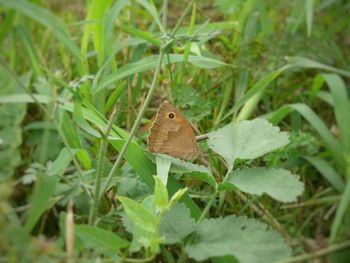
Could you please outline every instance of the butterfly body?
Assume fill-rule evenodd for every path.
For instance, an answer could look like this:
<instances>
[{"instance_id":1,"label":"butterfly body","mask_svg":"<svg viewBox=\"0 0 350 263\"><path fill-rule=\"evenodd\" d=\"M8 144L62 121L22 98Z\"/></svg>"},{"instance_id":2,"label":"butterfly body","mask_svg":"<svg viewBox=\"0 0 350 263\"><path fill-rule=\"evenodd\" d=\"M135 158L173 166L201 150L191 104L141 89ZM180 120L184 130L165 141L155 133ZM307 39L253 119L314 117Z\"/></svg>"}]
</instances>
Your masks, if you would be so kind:
<instances>
[{"instance_id":1,"label":"butterfly body","mask_svg":"<svg viewBox=\"0 0 350 263\"><path fill-rule=\"evenodd\" d=\"M192 159L198 155L198 146L191 126L179 110L178 110L169 102L165 102L160 106L156 116L156 118L150 130L150 134L147 141L149 151L155 153L161 153L185 160Z\"/></svg>"}]
</instances>

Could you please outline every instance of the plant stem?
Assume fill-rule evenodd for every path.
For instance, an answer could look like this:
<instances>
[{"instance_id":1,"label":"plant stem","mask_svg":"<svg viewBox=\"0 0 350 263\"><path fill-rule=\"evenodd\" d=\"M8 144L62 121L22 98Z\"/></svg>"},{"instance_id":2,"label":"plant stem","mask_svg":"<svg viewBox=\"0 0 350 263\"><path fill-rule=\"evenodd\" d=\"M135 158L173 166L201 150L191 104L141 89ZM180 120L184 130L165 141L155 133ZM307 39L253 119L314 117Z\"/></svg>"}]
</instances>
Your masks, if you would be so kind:
<instances>
[{"instance_id":1,"label":"plant stem","mask_svg":"<svg viewBox=\"0 0 350 263\"><path fill-rule=\"evenodd\" d=\"M139 263L150 262L154 260L155 256L154 254L153 256L145 258L140 259L134 258L125 258L121 259L121 262Z\"/></svg>"},{"instance_id":2,"label":"plant stem","mask_svg":"<svg viewBox=\"0 0 350 263\"><path fill-rule=\"evenodd\" d=\"M181 263L185 262L186 256L186 254L184 250L184 246L182 244L181 249L181 254L180 254L178 259L177 262L177 263Z\"/></svg>"},{"instance_id":3,"label":"plant stem","mask_svg":"<svg viewBox=\"0 0 350 263\"><path fill-rule=\"evenodd\" d=\"M100 194L101 182L103 174L104 166L104 159L108 144L108 137L115 121L115 119L117 111L117 106L116 104L111 115L104 135L101 139L100 148L98 155L98 160L96 174L96 178L93 203L90 210L89 219L89 224L94 224L96 219L97 211L99 210L100 198Z\"/></svg>"},{"instance_id":4,"label":"plant stem","mask_svg":"<svg viewBox=\"0 0 350 263\"><path fill-rule=\"evenodd\" d=\"M167 24L168 10L168 0L164 0L163 3L163 9L162 22L165 32L167 28Z\"/></svg>"},{"instance_id":5,"label":"plant stem","mask_svg":"<svg viewBox=\"0 0 350 263\"><path fill-rule=\"evenodd\" d=\"M208 213L210 208L215 200L217 192L215 192L208 202L206 206L202 212L198 220L198 222L200 222L206 217Z\"/></svg>"},{"instance_id":6,"label":"plant stem","mask_svg":"<svg viewBox=\"0 0 350 263\"><path fill-rule=\"evenodd\" d=\"M175 34L178 30L184 19L192 6L194 2L194 0L192 0L188 5L183 13L183 15L182 15L173 29L171 33L172 36L174 37Z\"/></svg>"},{"instance_id":7,"label":"plant stem","mask_svg":"<svg viewBox=\"0 0 350 263\"><path fill-rule=\"evenodd\" d=\"M97 207L100 202L103 193L107 189L109 184L125 154L132 139L135 133L139 126L140 122L151 99L153 95L158 77L163 61L164 56L167 48L173 43L174 39L168 40L166 39L167 42L163 42L161 47L158 61L150 89L142 106L138 115L130 132L128 137L123 145L121 150L107 177L106 183L99 195L96 203ZM194 1L192 0L186 9L175 27L172 31L172 34L175 34L177 31L184 18L190 9Z\"/></svg>"},{"instance_id":8,"label":"plant stem","mask_svg":"<svg viewBox=\"0 0 350 263\"><path fill-rule=\"evenodd\" d=\"M159 57L155 72L150 89L138 115L130 132L128 137L123 145L121 150L107 178L106 183L103 189L104 190L103 192L107 189L110 182L116 171L116 170L124 156L129 145L135 133L139 126L139 124L152 97L156 84L160 70L162 64L166 46L162 46L161 48Z\"/></svg>"},{"instance_id":9,"label":"plant stem","mask_svg":"<svg viewBox=\"0 0 350 263\"><path fill-rule=\"evenodd\" d=\"M208 138L208 134L203 134L196 136L196 140L197 142L205 140L209 139Z\"/></svg>"},{"instance_id":10,"label":"plant stem","mask_svg":"<svg viewBox=\"0 0 350 263\"><path fill-rule=\"evenodd\" d=\"M348 240L341 243L334 244L327 247L323 249L321 249L312 253L308 253L293 257L289 258L276 262L277 263L287 263L302 262L310 259L317 258L330 254L333 252L345 249L350 247L350 240Z\"/></svg>"}]
</instances>

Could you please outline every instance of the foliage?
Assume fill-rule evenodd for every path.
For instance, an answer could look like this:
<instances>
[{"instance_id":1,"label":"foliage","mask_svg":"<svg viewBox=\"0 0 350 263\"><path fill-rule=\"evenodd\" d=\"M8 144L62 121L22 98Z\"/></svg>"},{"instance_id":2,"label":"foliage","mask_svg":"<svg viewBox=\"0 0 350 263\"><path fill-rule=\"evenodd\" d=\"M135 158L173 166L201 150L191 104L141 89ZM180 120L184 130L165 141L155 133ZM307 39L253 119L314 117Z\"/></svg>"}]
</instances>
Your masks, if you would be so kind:
<instances>
[{"instance_id":1,"label":"foliage","mask_svg":"<svg viewBox=\"0 0 350 263\"><path fill-rule=\"evenodd\" d=\"M194 1L102 0L82 1L0 0L0 261L56 262L91 261L136 262L185 262L189 261L234 262L294 262L319 257L329 257L331 262L344 262L349 252L350 148L349 50L348 46L350 5L346 1L310 0L283 1L233 0ZM199 143L201 155L193 163L160 154L152 156L146 149L146 132L159 104L166 99L173 101L193 125L195 132L205 139Z\"/></svg>"}]
</instances>

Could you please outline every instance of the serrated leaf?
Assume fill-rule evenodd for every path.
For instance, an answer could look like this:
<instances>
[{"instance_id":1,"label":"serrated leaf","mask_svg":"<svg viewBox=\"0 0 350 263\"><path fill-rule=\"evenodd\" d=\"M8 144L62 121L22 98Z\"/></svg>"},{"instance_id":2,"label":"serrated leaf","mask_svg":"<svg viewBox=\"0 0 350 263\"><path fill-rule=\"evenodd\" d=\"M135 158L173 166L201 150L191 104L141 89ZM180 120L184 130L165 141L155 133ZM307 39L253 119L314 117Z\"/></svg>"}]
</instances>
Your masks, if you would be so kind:
<instances>
[{"instance_id":1,"label":"serrated leaf","mask_svg":"<svg viewBox=\"0 0 350 263\"><path fill-rule=\"evenodd\" d=\"M158 154L163 158L171 161L171 167L170 171L174 173L183 173L190 174L190 176L194 177L207 183L215 188L217 184L214 178L210 169L209 168L202 165L199 165L184 161L167 155L162 154Z\"/></svg>"},{"instance_id":2,"label":"serrated leaf","mask_svg":"<svg viewBox=\"0 0 350 263\"><path fill-rule=\"evenodd\" d=\"M198 224L196 228L196 240L191 244L186 246L185 250L191 258L198 260L204 260L210 257L214 257L231 255L235 257L242 263L270 263L290 256L291 252L290 248L285 244L281 235L273 230L268 230L266 225L256 220L242 217L227 216L226 218L207 219Z\"/></svg>"},{"instance_id":3,"label":"serrated leaf","mask_svg":"<svg viewBox=\"0 0 350 263\"><path fill-rule=\"evenodd\" d=\"M289 171L284 169L262 168L249 168L245 169L232 171L229 175L227 179L223 184L224 188L236 187L243 192L251 194L260 195L265 193L277 200L283 202L292 202L297 200L297 197L301 195L304 189L304 184L300 181L298 176L293 174Z\"/></svg>"},{"instance_id":4,"label":"serrated leaf","mask_svg":"<svg viewBox=\"0 0 350 263\"><path fill-rule=\"evenodd\" d=\"M75 225L74 230L75 233L84 244L86 246L90 248L107 251L117 251L123 248L128 246L129 242L121 238L115 234L109 231L95 226L87 225Z\"/></svg>"},{"instance_id":5,"label":"serrated leaf","mask_svg":"<svg viewBox=\"0 0 350 263\"><path fill-rule=\"evenodd\" d=\"M155 196L155 200L157 207L162 209L163 208L167 207L169 203L168 192L166 187L158 176L154 176L155 182L155 191L154 189Z\"/></svg>"},{"instance_id":6,"label":"serrated leaf","mask_svg":"<svg viewBox=\"0 0 350 263\"><path fill-rule=\"evenodd\" d=\"M194 231L195 220L191 217L189 209L185 205L181 203L176 203L172 208L168 210L164 213L159 226L159 237L165 236L165 244L172 244L177 243L184 239L187 235Z\"/></svg>"},{"instance_id":7,"label":"serrated leaf","mask_svg":"<svg viewBox=\"0 0 350 263\"><path fill-rule=\"evenodd\" d=\"M279 128L270 124L269 122L263 119L255 119L251 121L243 121L239 123L232 123L214 132L208 134L209 139L208 141L209 147L224 158L230 170L233 168L233 162L237 159L242 159L249 160L257 158L267 153L284 146L289 142L289 135L285 132L280 132Z\"/></svg>"}]
</instances>

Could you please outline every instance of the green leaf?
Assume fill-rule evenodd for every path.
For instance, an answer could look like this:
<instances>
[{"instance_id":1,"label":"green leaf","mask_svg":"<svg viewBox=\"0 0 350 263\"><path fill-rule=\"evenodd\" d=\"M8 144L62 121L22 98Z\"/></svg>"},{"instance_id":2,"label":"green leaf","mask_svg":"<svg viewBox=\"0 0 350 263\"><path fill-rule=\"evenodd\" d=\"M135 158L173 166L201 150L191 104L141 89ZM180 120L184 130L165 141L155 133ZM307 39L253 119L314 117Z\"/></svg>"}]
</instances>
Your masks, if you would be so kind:
<instances>
[{"instance_id":1,"label":"green leaf","mask_svg":"<svg viewBox=\"0 0 350 263\"><path fill-rule=\"evenodd\" d=\"M346 186L341 198L340 202L338 206L336 214L332 224L331 229L330 242L333 243L336 239L339 229L342 225L342 222L345 215L349 210L350 200L350 180L347 180Z\"/></svg>"},{"instance_id":2,"label":"green leaf","mask_svg":"<svg viewBox=\"0 0 350 263\"><path fill-rule=\"evenodd\" d=\"M16 148L22 144L22 138L21 133L22 135L22 131L21 127L17 126L9 126L2 128L0 126L0 140L1 150L5 150L7 148Z\"/></svg>"},{"instance_id":3,"label":"green leaf","mask_svg":"<svg viewBox=\"0 0 350 263\"><path fill-rule=\"evenodd\" d=\"M10 8L14 9L18 12L30 17L40 23L46 27L51 29L60 41L66 46L68 50L70 50L74 57L80 69L81 73L83 73L84 65L82 57L80 50L76 45L70 35L64 23L50 12L46 9L37 5L24 0L19 0L15 1L9 0L0 0L0 4Z\"/></svg>"},{"instance_id":4,"label":"green leaf","mask_svg":"<svg viewBox=\"0 0 350 263\"><path fill-rule=\"evenodd\" d=\"M75 235L78 236L81 241L86 247L99 250L116 252L123 248L127 247L129 243L128 241L123 239L111 232L107 230L95 226L80 224L82 225L75 225L74 228Z\"/></svg>"},{"instance_id":5,"label":"green leaf","mask_svg":"<svg viewBox=\"0 0 350 263\"><path fill-rule=\"evenodd\" d=\"M32 97L27 94L13 94L5 96L3 94L0 98L0 103L4 104L19 103L35 103L35 102ZM40 103L49 103L51 99L52 100L49 96L37 94L32 94L35 99Z\"/></svg>"},{"instance_id":6,"label":"green leaf","mask_svg":"<svg viewBox=\"0 0 350 263\"><path fill-rule=\"evenodd\" d=\"M310 107L305 104L301 103L297 103L293 104L285 105L279 109L271 114L268 114L267 118L274 123L278 123L290 113L296 111L308 121L317 132L323 140L325 145L332 154L337 164L341 169L345 169L346 165L346 161L345 161L342 149L339 143L332 134L326 125Z\"/></svg>"},{"instance_id":7,"label":"green leaf","mask_svg":"<svg viewBox=\"0 0 350 263\"><path fill-rule=\"evenodd\" d=\"M318 157L305 156L304 158L308 161L318 170L320 174L324 176L324 178L341 194L344 190L345 184L342 178L332 166L330 165L324 160Z\"/></svg>"},{"instance_id":8,"label":"green leaf","mask_svg":"<svg viewBox=\"0 0 350 263\"><path fill-rule=\"evenodd\" d=\"M81 147L81 144L80 139L76 125L74 125L67 112L62 110L61 112L60 125L62 132L67 140L68 143L70 147L74 148L79 150L76 155L78 160L82 164L85 169L90 169L91 167L91 160L86 150Z\"/></svg>"},{"instance_id":9,"label":"green leaf","mask_svg":"<svg viewBox=\"0 0 350 263\"><path fill-rule=\"evenodd\" d=\"M132 141L126 153L125 158L146 184L152 189L154 188L154 182L153 175L156 174L156 167L150 159L144 148L137 144L136 142ZM98 127L103 131L107 128L107 121L106 121L102 114L98 114L100 113L92 107L88 109L83 107L82 111L84 118L89 121L94 125ZM114 126L110 136L109 142L118 152L122 147L124 142L127 135L125 131L116 126ZM194 201L186 193L182 196L181 201L185 203L190 210L193 217L197 219L200 217L201 211ZM167 186L170 195L172 195L182 187L177 180L173 177L169 177ZM58 104L61 109L66 111L73 112L74 107L72 103L64 100L63 100Z\"/></svg>"},{"instance_id":10,"label":"green leaf","mask_svg":"<svg viewBox=\"0 0 350 263\"><path fill-rule=\"evenodd\" d=\"M63 148L60 152L58 156L53 163L50 172L54 175L58 176L62 176L68 166L72 160L73 154L74 156L77 152L77 150L71 149Z\"/></svg>"},{"instance_id":11,"label":"green leaf","mask_svg":"<svg viewBox=\"0 0 350 263\"><path fill-rule=\"evenodd\" d=\"M209 147L224 158L229 169L232 170L234 161L238 158L248 160L257 158L267 153L284 146L289 142L289 135L285 132L280 132L279 128L271 125L270 123L263 119L257 119L250 121L243 121L239 123L232 123L214 132L208 134L209 139L208 141Z\"/></svg>"},{"instance_id":12,"label":"green leaf","mask_svg":"<svg viewBox=\"0 0 350 263\"><path fill-rule=\"evenodd\" d=\"M228 112L227 112L223 118L224 119L231 115L236 113L247 101L251 99L255 96L259 96L259 94L262 94L269 84L274 80L283 72L291 67L290 65L286 65L282 67L264 76L264 77L254 84L252 88L234 104L234 107ZM249 108L251 107L253 106L249 106Z\"/></svg>"},{"instance_id":13,"label":"green leaf","mask_svg":"<svg viewBox=\"0 0 350 263\"><path fill-rule=\"evenodd\" d=\"M297 200L297 197L301 195L304 189L304 185L300 181L298 176L293 174L289 171L284 169L262 168L247 168L245 169L232 171L229 175L227 179L223 184L226 188L231 188L236 187L243 192L251 194L260 195L265 193L277 200L283 202L292 202Z\"/></svg>"},{"instance_id":14,"label":"green leaf","mask_svg":"<svg viewBox=\"0 0 350 263\"><path fill-rule=\"evenodd\" d=\"M294 66L303 68L320 69L330 71L346 77L350 77L350 71L348 71L340 69L330 66L326 65L316 61L307 58L301 57L286 57L286 59L290 64Z\"/></svg>"},{"instance_id":15,"label":"green leaf","mask_svg":"<svg viewBox=\"0 0 350 263\"><path fill-rule=\"evenodd\" d=\"M164 213L159 226L159 237L165 236L165 244L172 244L177 243L184 239L188 235L194 231L195 220L191 217L189 209L185 205L181 203L177 203L172 207Z\"/></svg>"},{"instance_id":16,"label":"green leaf","mask_svg":"<svg viewBox=\"0 0 350 263\"><path fill-rule=\"evenodd\" d=\"M94 47L97 53L100 55L99 58L101 57L100 53L105 44L104 41L105 41L104 30L105 24L103 20L103 16L106 10L112 2L109 0L93 0L89 6L87 15L86 20L90 22L85 23L84 28L83 36L81 42L81 49L85 58L87 52L89 41L89 37L92 33Z\"/></svg>"},{"instance_id":17,"label":"green leaf","mask_svg":"<svg viewBox=\"0 0 350 263\"><path fill-rule=\"evenodd\" d=\"M167 158L163 158L163 156L157 154L156 156L157 174L165 185L167 184L168 176L171 164L171 160L170 160Z\"/></svg>"},{"instance_id":18,"label":"green leaf","mask_svg":"<svg viewBox=\"0 0 350 263\"><path fill-rule=\"evenodd\" d=\"M344 82L338 75L334 74L322 74L328 85L330 89L332 95L335 115L338 127L339 127L340 139L341 146L346 153L350 155L350 120L349 116L350 110L350 101L346 87Z\"/></svg>"},{"instance_id":19,"label":"green leaf","mask_svg":"<svg viewBox=\"0 0 350 263\"><path fill-rule=\"evenodd\" d=\"M169 207L171 207L181 199L182 197L187 191L188 190L187 187L185 188L179 189L178 191L174 193L174 194L171 198L169 203Z\"/></svg>"},{"instance_id":20,"label":"green leaf","mask_svg":"<svg viewBox=\"0 0 350 263\"><path fill-rule=\"evenodd\" d=\"M153 232L157 225L157 220L156 216L152 214L149 210L142 205L135 201L126 197L118 197L118 198L122 204L126 213L132 222L137 225L148 231Z\"/></svg>"},{"instance_id":21,"label":"green leaf","mask_svg":"<svg viewBox=\"0 0 350 263\"><path fill-rule=\"evenodd\" d=\"M62 176L64 172L70 163L72 159L72 155L74 155L77 151L73 149L70 149L70 153L67 148L63 148L58 156L52 164L50 172L51 176L47 176L45 173L42 181L38 181L38 185L36 189L31 203L31 207L28 212L28 218L25 224L25 228L30 232L39 219L42 214L48 206L49 200L55 192L56 186L59 181L60 176Z\"/></svg>"},{"instance_id":22,"label":"green leaf","mask_svg":"<svg viewBox=\"0 0 350 263\"><path fill-rule=\"evenodd\" d=\"M109 85L113 84L117 81L128 76L148 70L156 67L159 59L159 55L154 55L142 59L136 62L127 64L121 67L115 72L105 77L102 81L96 88L93 93L95 93L105 88ZM188 61L193 64L201 68L210 69L222 66L227 66L229 65L221 61L206 57L194 56L193 55L188 57ZM169 62L166 56L163 60L163 64L174 63L182 62L184 60L184 56L180 54L169 54Z\"/></svg>"},{"instance_id":23,"label":"green leaf","mask_svg":"<svg viewBox=\"0 0 350 263\"><path fill-rule=\"evenodd\" d=\"M309 37L311 36L312 30L313 17L314 5L314 0L306 0L305 4L306 16L307 35Z\"/></svg>"},{"instance_id":24,"label":"green leaf","mask_svg":"<svg viewBox=\"0 0 350 263\"><path fill-rule=\"evenodd\" d=\"M137 0L137 2L141 5L150 13L160 30L163 34L166 34L166 32L159 18L158 12L157 11L154 5L149 3L147 0Z\"/></svg>"},{"instance_id":25,"label":"green leaf","mask_svg":"<svg viewBox=\"0 0 350 263\"><path fill-rule=\"evenodd\" d=\"M29 208L27 219L24 227L28 232L32 232L31 231L43 213L47 208L49 200L54 193L56 188L56 186L59 181L59 177L55 176L44 176L41 181L38 181L38 185L36 185L36 188L32 198L30 209Z\"/></svg>"},{"instance_id":26,"label":"green leaf","mask_svg":"<svg viewBox=\"0 0 350 263\"><path fill-rule=\"evenodd\" d=\"M154 192L155 196L155 200L157 207L163 209L168 206L169 203L168 192L166 187L159 176L154 176L155 182L155 188Z\"/></svg>"},{"instance_id":27,"label":"green leaf","mask_svg":"<svg viewBox=\"0 0 350 263\"><path fill-rule=\"evenodd\" d=\"M203 181L207 183L215 188L217 184L214 178L210 169L209 168L202 165L198 165L178 159L167 155L162 154L158 154L163 157L162 158L170 160L172 165L170 171L174 173L185 173L190 176L198 179Z\"/></svg>"},{"instance_id":28,"label":"green leaf","mask_svg":"<svg viewBox=\"0 0 350 263\"><path fill-rule=\"evenodd\" d=\"M185 250L191 258L200 261L213 257L232 255L238 259L241 263L270 263L291 256L291 249L284 243L282 236L273 230L268 230L266 225L256 220L243 217L228 216L224 218L210 219L204 220L196 226L196 238L194 242L186 246Z\"/></svg>"}]
</instances>

